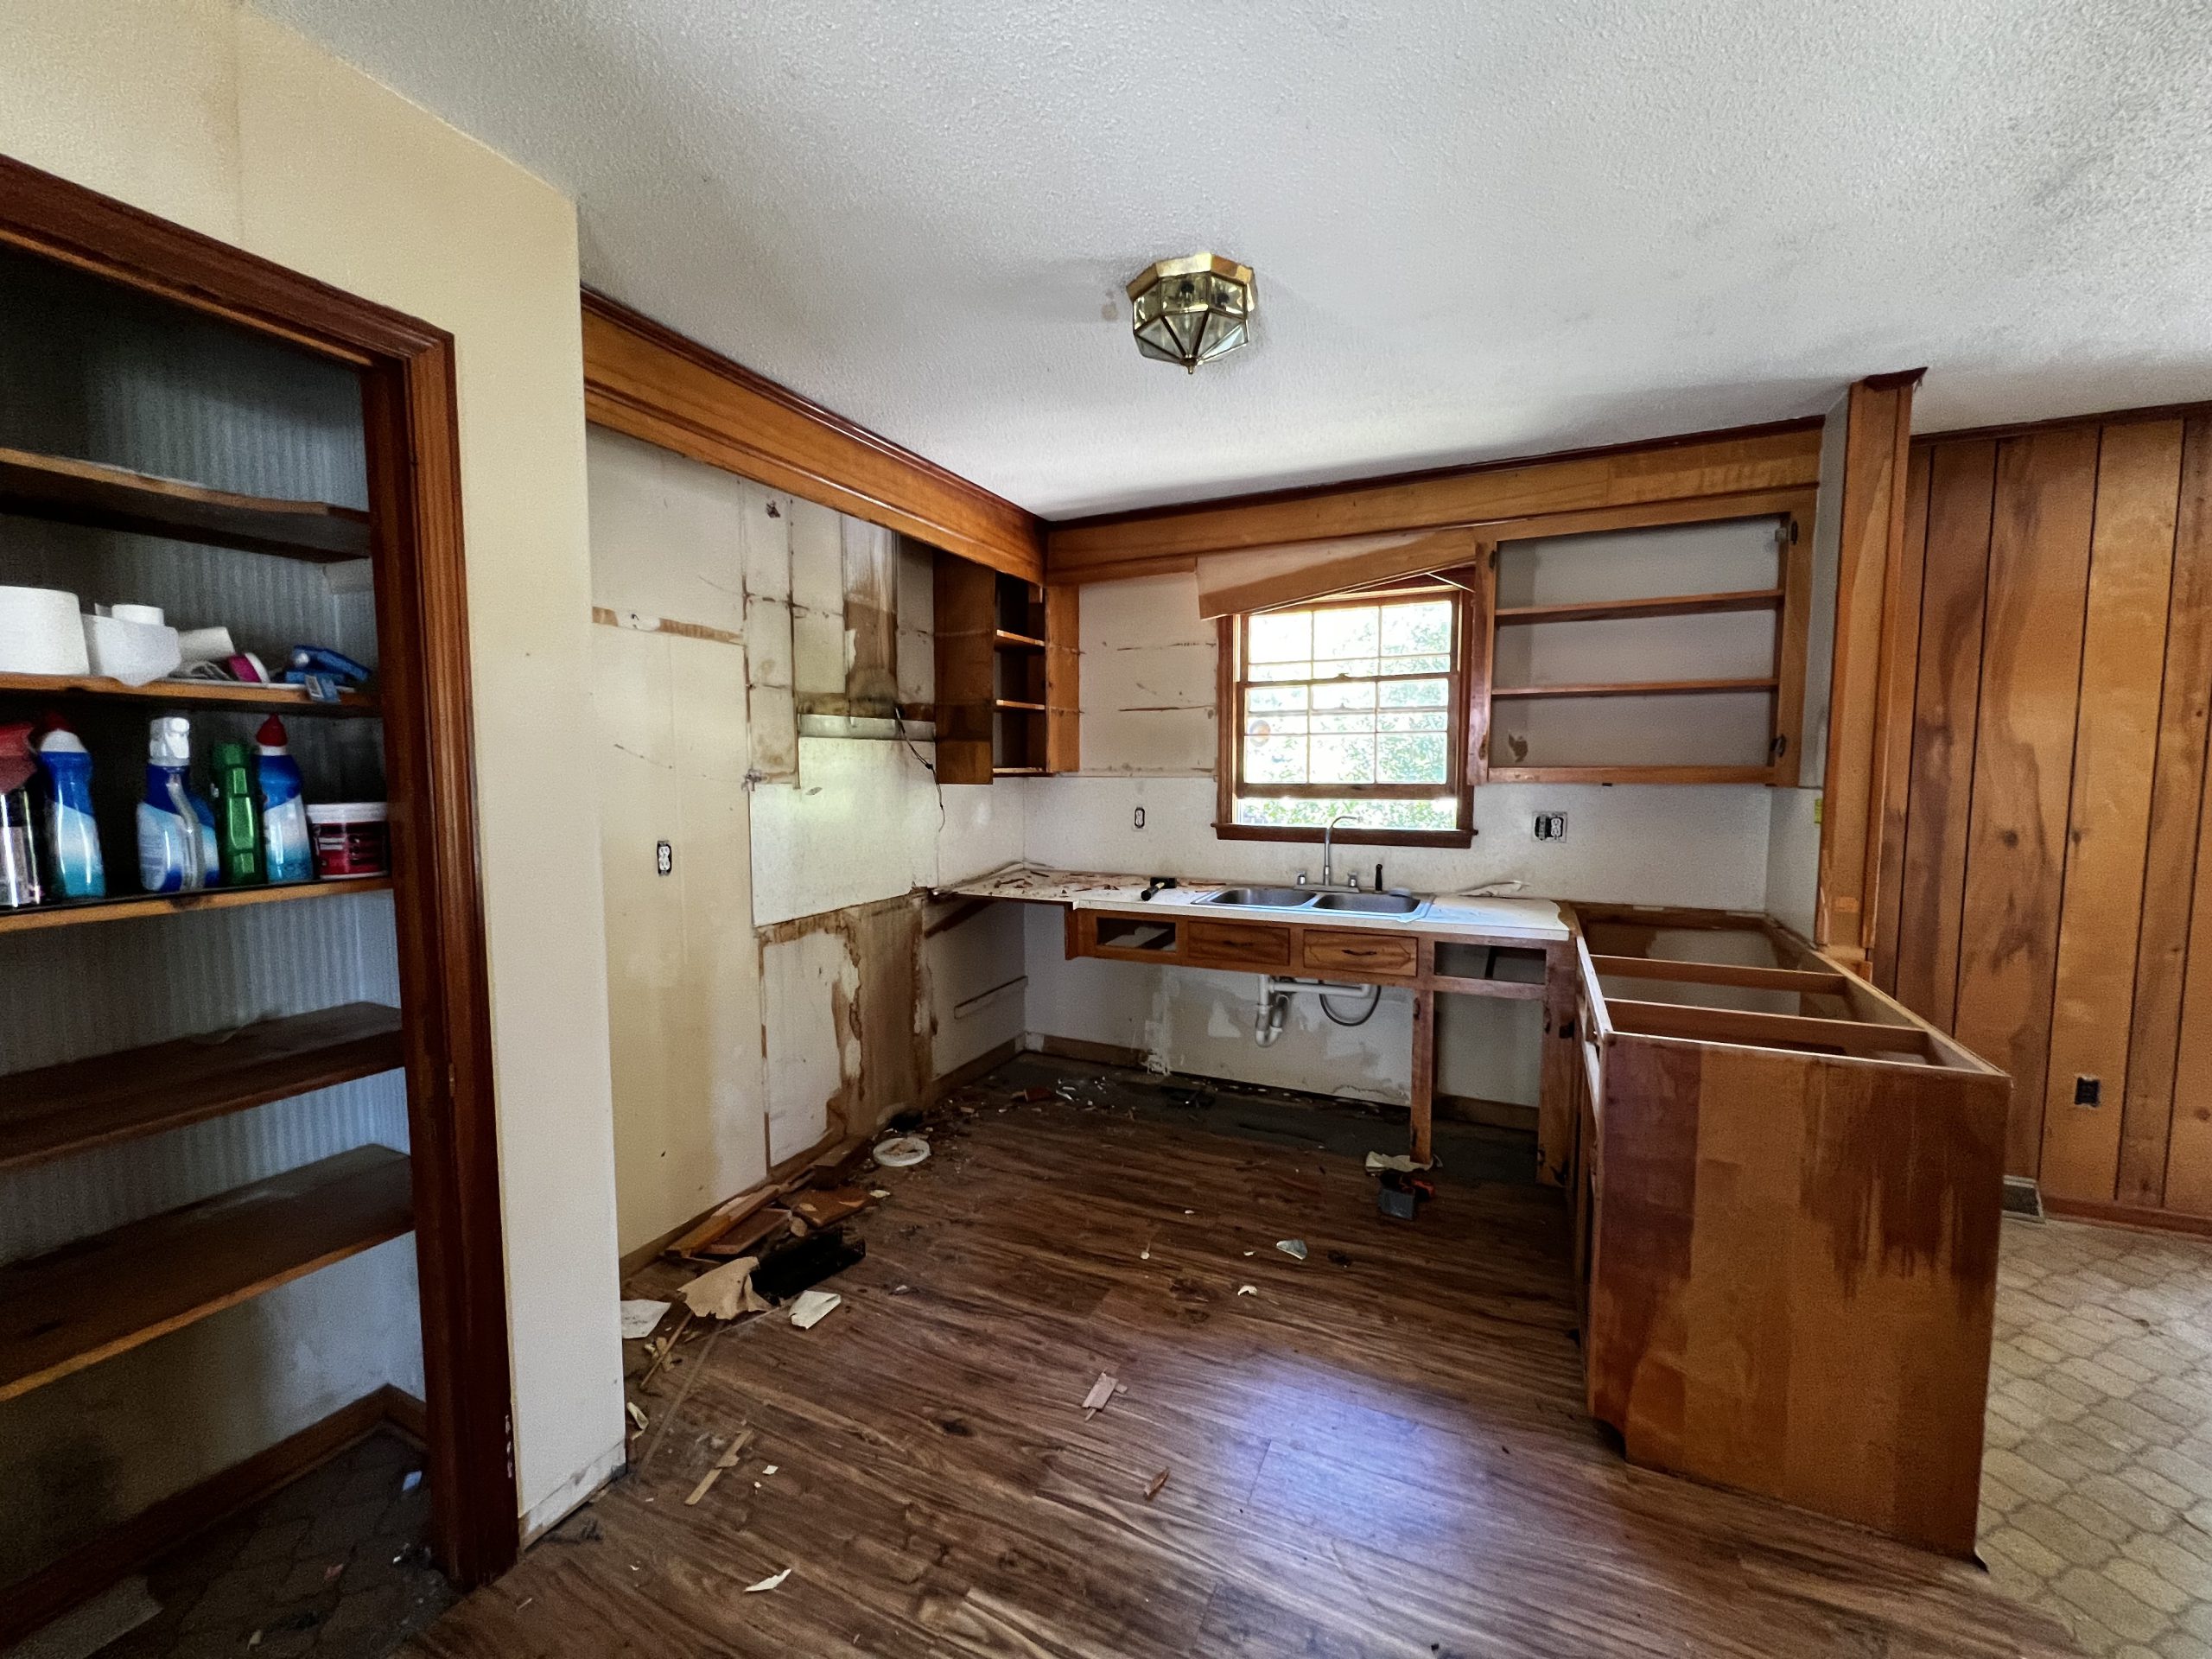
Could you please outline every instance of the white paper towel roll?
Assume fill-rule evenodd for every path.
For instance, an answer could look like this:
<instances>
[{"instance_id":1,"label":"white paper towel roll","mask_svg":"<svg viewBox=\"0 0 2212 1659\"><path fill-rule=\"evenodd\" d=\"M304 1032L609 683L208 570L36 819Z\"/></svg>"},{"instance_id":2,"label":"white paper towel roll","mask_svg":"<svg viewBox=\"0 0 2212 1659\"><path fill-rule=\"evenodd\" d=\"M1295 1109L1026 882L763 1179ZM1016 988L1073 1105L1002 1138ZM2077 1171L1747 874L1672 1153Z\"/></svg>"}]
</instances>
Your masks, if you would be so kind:
<instances>
[{"instance_id":1,"label":"white paper towel roll","mask_svg":"<svg viewBox=\"0 0 2212 1659\"><path fill-rule=\"evenodd\" d=\"M82 676L88 672L88 660L77 597L68 592L35 588L0 586L0 671Z\"/></svg>"},{"instance_id":2,"label":"white paper towel roll","mask_svg":"<svg viewBox=\"0 0 2212 1659\"><path fill-rule=\"evenodd\" d=\"M142 685L174 672L183 661L176 629L90 613L81 616L81 637L93 672L132 685Z\"/></svg>"},{"instance_id":3,"label":"white paper towel roll","mask_svg":"<svg viewBox=\"0 0 2212 1659\"><path fill-rule=\"evenodd\" d=\"M225 663L238 652L228 627L219 626L180 631L179 636L183 661L188 664L207 662Z\"/></svg>"},{"instance_id":4,"label":"white paper towel roll","mask_svg":"<svg viewBox=\"0 0 2212 1659\"><path fill-rule=\"evenodd\" d=\"M161 607L132 603L117 603L102 608L100 613L112 616L118 620L158 626L166 625L165 613Z\"/></svg>"}]
</instances>

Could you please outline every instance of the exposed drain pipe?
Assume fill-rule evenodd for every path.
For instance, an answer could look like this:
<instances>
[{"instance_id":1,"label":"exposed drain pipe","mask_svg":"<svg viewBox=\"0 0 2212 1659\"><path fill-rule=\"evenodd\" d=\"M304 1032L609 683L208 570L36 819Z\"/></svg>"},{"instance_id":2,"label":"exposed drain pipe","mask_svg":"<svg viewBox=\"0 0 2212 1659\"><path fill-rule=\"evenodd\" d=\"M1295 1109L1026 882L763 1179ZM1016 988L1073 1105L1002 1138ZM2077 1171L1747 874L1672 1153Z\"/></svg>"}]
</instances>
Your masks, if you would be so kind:
<instances>
[{"instance_id":1,"label":"exposed drain pipe","mask_svg":"<svg viewBox=\"0 0 2212 1659\"><path fill-rule=\"evenodd\" d=\"M1319 998L1322 1013L1335 1024L1352 1028L1367 1023L1378 1007L1382 987L1378 983L1364 987L1349 986L1319 980L1262 976L1254 1033L1256 1045L1263 1048L1271 1046L1280 1037L1286 1023L1292 995L1312 994ZM1365 1004L1355 1019L1338 1014L1328 999L1333 995L1363 995Z\"/></svg>"}]
</instances>

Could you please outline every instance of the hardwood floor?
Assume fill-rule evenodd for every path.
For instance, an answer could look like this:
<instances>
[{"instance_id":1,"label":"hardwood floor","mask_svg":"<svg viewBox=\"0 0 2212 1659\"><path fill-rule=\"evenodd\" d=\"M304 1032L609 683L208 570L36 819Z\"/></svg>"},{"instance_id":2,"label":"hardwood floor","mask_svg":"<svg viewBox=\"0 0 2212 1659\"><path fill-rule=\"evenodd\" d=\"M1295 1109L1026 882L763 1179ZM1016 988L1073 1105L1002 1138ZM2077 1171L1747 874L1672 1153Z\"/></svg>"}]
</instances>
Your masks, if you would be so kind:
<instances>
[{"instance_id":1,"label":"hardwood floor","mask_svg":"<svg viewBox=\"0 0 2212 1659\"><path fill-rule=\"evenodd\" d=\"M831 1283L845 1303L808 1332L776 1313L689 1343L639 1402L652 1421L633 1445L634 1470L404 1650L417 1656L677 1655L1370 1656L2038 1656L2078 1652L2049 1617L2008 1599L1981 1573L1812 1516L1626 1467L1583 1414L1563 1209L1551 1192L1516 1184L1451 1185L1410 1225L1378 1217L1370 1179L1348 1155L1202 1132L1147 1112L1057 1101L983 1111L932 1135L937 1154L918 1169L870 1176L894 1196L858 1222L868 1256ZM683 1501L734 1434L756 1438L696 1507ZM1001 1070L996 1085L1084 1071L1028 1058ZM1089 1419L1079 1403L1102 1371L1126 1388ZM682 1274L656 1266L631 1288L663 1295ZM779 1588L749 1595L745 1586L790 1568ZM1274 1248L1294 1236L1310 1249L1302 1263Z\"/></svg>"}]
</instances>

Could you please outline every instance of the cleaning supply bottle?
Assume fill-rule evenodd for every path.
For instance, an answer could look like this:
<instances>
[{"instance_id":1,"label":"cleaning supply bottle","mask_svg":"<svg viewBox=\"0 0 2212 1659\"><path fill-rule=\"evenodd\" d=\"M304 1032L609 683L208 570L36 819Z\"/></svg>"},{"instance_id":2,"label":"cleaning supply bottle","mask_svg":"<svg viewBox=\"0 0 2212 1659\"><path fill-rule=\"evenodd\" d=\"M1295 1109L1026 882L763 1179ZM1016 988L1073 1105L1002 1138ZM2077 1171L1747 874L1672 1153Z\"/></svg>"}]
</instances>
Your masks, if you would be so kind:
<instances>
[{"instance_id":1,"label":"cleaning supply bottle","mask_svg":"<svg viewBox=\"0 0 2212 1659\"><path fill-rule=\"evenodd\" d=\"M243 742L227 741L216 744L212 753L214 805L222 880L226 885L236 886L253 883L260 880L262 827Z\"/></svg>"},{"instance_id":2,"label":"cleaning supply bottle","mask_svg":"<svg viewBox=\"0 0 2212 1659\"><path fill-rule=\"evenodd\" d=\"M289 753L286 731L280 719L273 715L264 721L256 734L255 783L260 798L265 880L272 884L303 881L311 878L313 868L301 774Z\"/></svg>"},{"instance_id":3,"label":"cleaning supply bottle","mask_svg":"<svg viewBox=\"0 0 2212 1659\"><path fill-rule=\"evenodd\" d=\"M0 725L0 909L24 908L42 903L47 896L41 873L35 808L29 784L36 768L30 741L32 728L27 723Z\"/></svg>"},{"instance_id":4,"label":"cleaning supply bottle","mask_svg":"<svg viewBox=\"0 0 2212 1659\"><path fill-rule=\"evenodd\" d=\"M54 898L67 899L97 899L106 895L106 883L92 791L92 762L84 743L59 715L48 715L34 745L45 778L47 796L43 822L46 856Z\"/></svg>"},{"instance_id":5,"label":"cleaning supply bottle","mask_svg":"<svg viewBox=\"0 0 2212 1659\"><path fill-rule=\"evenodd\" d=\"M190 722L184 715L162 715L150 721L145 797L137 809L137 820L141 882L147 892L197 891L219 880L213 808L189 786Z\"/></svg>"}]
</instances>

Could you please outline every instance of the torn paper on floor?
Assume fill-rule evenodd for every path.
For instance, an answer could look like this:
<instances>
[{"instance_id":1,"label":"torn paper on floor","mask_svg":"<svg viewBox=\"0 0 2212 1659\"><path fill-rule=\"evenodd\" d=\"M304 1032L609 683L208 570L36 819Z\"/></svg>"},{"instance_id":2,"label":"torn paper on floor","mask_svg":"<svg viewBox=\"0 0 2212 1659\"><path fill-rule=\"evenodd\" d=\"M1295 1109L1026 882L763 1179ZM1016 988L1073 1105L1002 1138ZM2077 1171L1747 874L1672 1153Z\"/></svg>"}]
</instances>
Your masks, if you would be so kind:
<instances>
[{"instance_id":1,"label":"torn paper on floor","mask_svg":"<svg viewBox=\"0 0 2212 1659\"><path fill-rule=\"evenodd\" d=\"M744 1593L752 1593L772 1591L779 1587L791 1574L793 1569L789 1567L747 1586Z\"/></svg>"},{"instance_id":2,"label":"torn paper on floor","mask_svg":"<svg viewBox=\"0 0 2212 1659\"><path fill-rule=\"evenodd\" d=\"M1370 1173L1389 1170L1408 1173L1416 1173L1432 1167L1428 1161L1417 1161L1405 1154L1386 1154L1371 1151L1366 1155L1365 1168Z\"/></svg>"},{"instance_id":3,"label":"torn paper on floor","mask_svg":"<svg viewBox=\"0 0 2212 1659\"><path fill-rule=\"evenodd\" d=\"M839 1294L811 1289L801 1293L791 1304L791 1323L802 1329L810 1329L842 1302Z\"/></svg>"},{"instance_id":4,"label":"torn paper on floor","mask_svg":"<svg viewBox=\"0 0 2212 1659\"><path fill-rule=\"evenodd\" d=\"M670 1302L645 1300L624 1300L620 1303L621 1335L624 1340L642 1340L650 1337L670 1306Z\"/></svg>"},{"instance_id":5,"label":"torn paper on floor","mask_svg":"<svg viewBox=\"0 0 2212 1659\"><path fill-rule=\"evenodd\" d=\"M771 1305L753 1288L750 1277L759 1263L757 1256L740 1256L699 1276L683 1287L680 1294L695 1315L728 1321L744 1313L767 1311Z\"/></svg>"}]
</instances>

